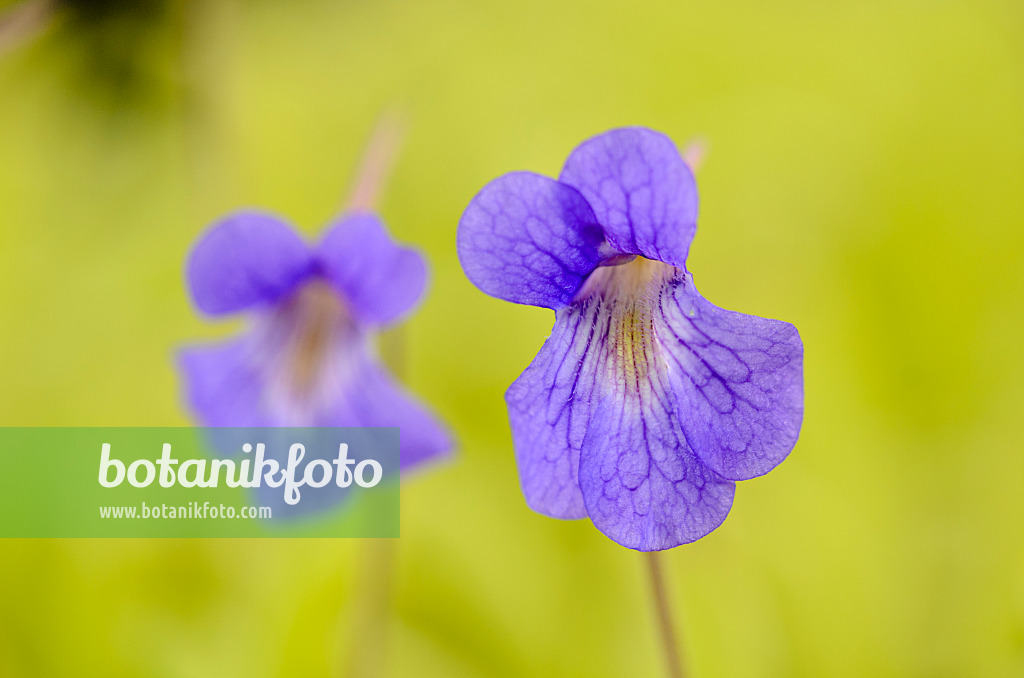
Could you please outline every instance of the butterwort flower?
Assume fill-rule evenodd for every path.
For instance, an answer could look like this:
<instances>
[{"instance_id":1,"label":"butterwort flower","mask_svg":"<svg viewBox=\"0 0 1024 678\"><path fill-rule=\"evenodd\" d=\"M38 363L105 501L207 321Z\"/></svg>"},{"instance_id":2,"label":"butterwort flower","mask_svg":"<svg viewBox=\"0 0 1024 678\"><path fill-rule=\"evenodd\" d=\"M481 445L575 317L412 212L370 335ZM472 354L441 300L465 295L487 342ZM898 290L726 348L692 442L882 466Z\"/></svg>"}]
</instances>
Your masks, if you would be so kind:
<instances>
[{"instance_id":1,"label":"butterwort flower","mask_svg":"<svg viewBox=\"0 0 1024 678\"><path fill-rule=\"evenodd\" d=\"M308 245L287 223L271 215L255 212L238 212L213 225L196 243L187 262L187 282L195 305L208 316L219 317L245 312L250 323L246 332L223 343L186 348L178 355L188 402L201 424L210 427L400 427L400 466L404 470L443 455L453 447L448 433L431 412L397 385L375 355L373 338L378 329L405 317L421 299L426 285L426 266L421 254L393 242L379 218L369 213L350 214L330 225L317 245Z\"/></svg>"},{"instance_id":2,"label":"butterwort flower","mask_svg":"<svg viewBox=\"0 0 1024 678\"><path fill-rule=\"evenodd\" d=\"M528 505L537 512L560 519L588 518L616 543L643 551L662 550L699 539L721 525L732 506L735 482L764 474L783 461L797 440L803 413L802 343L793 324L719 309L701 297L685 264L696 226L697 194L692 173L669 137L644 128L616 129L586 141L570 154L557 180L529 172L510 172L489 183L474 197L461 218L457 239L459 258L468 278L486 294L508 301L554 309L554 328L535 359L505 393L521 485Z\"/></svg>"}]
</instances>

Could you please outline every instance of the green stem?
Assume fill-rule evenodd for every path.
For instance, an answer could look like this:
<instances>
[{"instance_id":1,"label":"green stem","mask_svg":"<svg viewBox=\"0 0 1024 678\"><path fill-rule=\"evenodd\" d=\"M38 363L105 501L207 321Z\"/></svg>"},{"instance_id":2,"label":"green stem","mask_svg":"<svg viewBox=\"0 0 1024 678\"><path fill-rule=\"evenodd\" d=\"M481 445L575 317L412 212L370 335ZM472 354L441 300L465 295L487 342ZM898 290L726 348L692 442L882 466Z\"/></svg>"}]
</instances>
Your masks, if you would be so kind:
<instances>
[{"instance_id":1,"label":"green stem","mask_svg":"<svg viewBox=\"0 0 1024 678\"><path fill-rule=\"evenodd\" d=\"M359 587L354 594L347 641L349 649L345 664L345 670L342 675L348 678L375 678L383 674L385 664L391 592L392 571L394 566L396 539L363 539L360 544L359 562L354 580Z\"/></svg>"},{"instance_id":2,"label":"green stem","mask_svg":"<svg viewBox=\"0 0 1024 678\"><path fill-rule=\"evenodd\" d=\"M361 541L357 570L354 580L359 587L354 595L348 638L349 650L343 675L349 678L375 678L383 674L385 661L389 621L392 578L397 543L396 539L365 539ZM385 112L379 118L367 142L343 207L345 211L358 212L374 210L389 176L403 137L403 124L394 112ZM393 358L400 361L406 353L399 334L393 346Z\"/></svg>"},{"instance_id":3,"label":"green stem","mask_svg":"<svg viewBox=\"0 0 1024 678\"><path fill-rule=\"evenodd\" d=\"M675 633L673 621L662 569L661 556L659 552L653 551L645 555L659 634L666 665L667 675L671 678L684 678L682 661Z\"/></svg>"}]
</instances>

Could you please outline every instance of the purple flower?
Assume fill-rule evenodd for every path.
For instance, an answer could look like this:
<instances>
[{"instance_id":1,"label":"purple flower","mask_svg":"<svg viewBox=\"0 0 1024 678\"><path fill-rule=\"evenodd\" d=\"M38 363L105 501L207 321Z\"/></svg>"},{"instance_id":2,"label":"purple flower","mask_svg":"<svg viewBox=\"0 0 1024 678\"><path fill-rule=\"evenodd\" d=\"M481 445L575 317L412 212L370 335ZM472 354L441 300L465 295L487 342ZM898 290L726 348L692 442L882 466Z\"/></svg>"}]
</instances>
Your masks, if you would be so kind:
<instances>
[{"instance_id":1,"label":"purple flower","mask_svg":"<svg viewBox=\"0 0 1024 678\"><path fill-rule=\"evenodd\" d=\"M718 309L699 294L684 263L696 228L697 194L693 176L669 137L644 128L624 128L592 138L571 152L557 181L528 171L505 174L486 185L465 209L458 230L458 253L467 277L486 294L509 301L554 309L554 329L534 360L505 393L522 489L531 509L562 520L589 517L597 528L619 544L643 551L668 549L703 537L722 524L731 507L736 482L764 474L783 461L797 440L803 414L802 345L796 328L788 323Z\"/></svg>"},{"instance_id":2,"label":"purple flower","mask_svg":"<svg viewBox=\"0 0 1024 678\"><path fill-rule=\"evenodd\" d=\"M426 287L426 263L417 252L394 243L377 217L367 213L344 216L330 226L317 246L311 247L284 222L270 215L241 211L218 222L198 240L187 262L187 280L194 302L200 311L215 317L245 311L251 319L249 331L224 343L183 349L179 362L185 380L187 401L203 426L399 426L401 467L406 469L444 454L453 446L449 434L432 414L394 382L373 353L374 330L401 319L417 304Z\"/></svg>"}]
</instances>

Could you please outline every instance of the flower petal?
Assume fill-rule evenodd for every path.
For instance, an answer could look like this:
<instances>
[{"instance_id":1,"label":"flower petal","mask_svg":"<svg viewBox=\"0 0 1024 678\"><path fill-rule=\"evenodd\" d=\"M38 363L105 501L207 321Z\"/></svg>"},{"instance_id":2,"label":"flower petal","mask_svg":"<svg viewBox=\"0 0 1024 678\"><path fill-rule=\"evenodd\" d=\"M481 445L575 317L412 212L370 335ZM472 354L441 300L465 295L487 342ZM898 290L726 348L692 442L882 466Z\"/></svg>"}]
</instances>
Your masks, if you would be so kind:
<instances>
[{"instance_id":1,"label":"flower petal","mask_svg":"<svg viewBox=\"0 0 1024 678\"><path fill-rule=\"evenodd\" d=\"M287 330L263 324L260 330L223 343L186 348L179 355L179 364L185 384L187 402L201 425L209 427L280 427L400 427L400 468L407 470L443 455L453 448L451 437L434 415L401 388L368 352L363 341L347 341L333 347L319 374L317 383L305 389L294 389L282 367L288 366Z\"/></svg>"},{"instance_id":2,"label":"flower petal","mask_svg":"<svg viewBox=\"0 0 1024 678\"><path fill-rule=\"evenodd\" d=\"M363 356L359 362L345 392L327 416L326 421L340 423L325 423L321 425L383 427L400 427L400 467L404 472L428 462L442 458L453 449L453 442L450 435L434 414L392 379L386 370L369 356ZM340 421L353 422L344 424Z\"/></svg>"},{"instance_id":3,"label":"flower petal","mask_svg":"<svg viewBox=\"0 0 1024 678\"><path fill-rule=\"evenodd\" d=\"M239 212L220 221L202 236L193 249L187 262L187 279L192 296L199 310L212 315L225 314L276 301L289 292L313 271L311 255L305 243L286 223L272 216L255 212Z\"/></svg>"},{"instance_id":4,"label":"flower petal","mask_svg":"<svg viewBox=\"0 0 1024 678\"><path fill-rule=\"evenodd\" d=\"M661 297L661 321L656 330L669 358L669 372L673 390L680 402L679 415L687 440L705 464L719 474L732 480L744 480L767 473L786 457L796 442L801 426L803 411L803 348L797 329L789 323L723 310L706 301L694 287L692 276L686 274L685 280Z\"/></svg>"},{"instance_id":5,"label":"flower petal","mask_svg":"<svg viewBox=\"0 0 1024 678\"><path fill-rule=\"evenodd\" d=\"M599 269L569 307L557 311L553 333L530 366L506 393L522 488L531 509L556 518L578 518L589 515L599 529L624 546L644 550L665 549L700 538L722 523L731 506L734 484L708 469L691 449L681 429L667 363L654 331L659 291L675 274L675 268L638 258L626 265Z\"/></svg>"},{"instance_id":6,"label":"flower petal","mask_svg":"<svg viewBox=\"0 0 1024 678\"><path fill-rule=\"evenodd\" d=\"M686 405L673 390L671 365L659 335L659 300L685 274L674 266L639 257L623 265L598 268L558 322L577 319L582 330L572 342L577 348L566 352L566 363L573 361L584 378L564 395L576 408L585 401L588 415L580 449L579 485L588 514L600 531L621 545L644 551L667 549L704 537L723 522L732 504L734 484L700 462L682 428L680 407Z\"/></svg>"},{"instance_id":7,"label":"flower petal","mask_svg":"<svg viewBox=\"0 0 1024 678\"><path fill-rule=\"evenodd\" d=\"M616 129L590 139L576 148L566 161L559 180L579 190L589 203L604 229L605 237L620 252L640 255L680 267L684 266L690 243L695 233L698 201L693 175L672 141L665 135L648 129L636 127Z\"/></svg>"},{"instance_id":8,"label":"flower petal","mask_svg":"<svg viewBox=\"0 0 1024 678\"><path fill-rule=\"evenodd\" d=\"M346 297L353 313L366 323L385 324L396 320L412 309L422 296L426 286L426 262L417 251L397 244L389 235L382 221L373 214L363 213L342 217L325 234L315 254L321 271L338 291Z\"/></svg>"},{"instance_id":9,"label":"flower petal","mask_svg":"<svg viewBox=\"0 0 1024 678\"><path fill-rule=\"evenodd\" d=\"M535 511L558 519L579 519L587 516L578 480L580 448L589 418L589 397L595 376L592 369L585 370L584 358L591 347L593 318L577 313L559 312L551 335L531 364L505 393L521 486L528 505Z\"/></svg>"},{"instance_id":10,"label":"flower petal","mask_svg":"<svg viewBox=\"0 0 1024 678\"><path fill-rule=\"evenodd\" d=\"M580 453L579 481L588 514L596 527L619 544L642 551L661 550L688 543L707 535L724 521L732 505L735 484L708 469L695 454L682 431L667 368L653 330L656 321L649 305L642 301L634 304L595 298L576 307L581 314L594 316L593 343L584 359L599 376L590 395L591 413Z\"/></svg>"},{"instance_id":11,"label":"flower petal","mask_svg":"<svg viewBox=\"0 0 1024 678\"><path fill-rule=\"evenodd\" d=\"M597 252L604 238L593 211L578 191L547 177L527 172L516 172L501 176L487 184L473 199L463 214L458 228L457 245L461 265L472 283L489 295L512 302L556 309L566 306L602 257Z\"/></svg>"},{"instance_id":12,"label":"flower petal","mask_svg":"<svg viewBox=\"0 0 1024 678\"><path fill-rule=\"evenodd\" d=\"M265 375L251 359L252 351L247 336L216 344L189 347L181 350L178 355L178 363L184 383L186 402L201 425L211 427L255 427L279 425L268 417L262 402L266 383Z\"/></svg>"},{"instance_id":13,"label":"flower petal","mask_svg":"<svg viewBox=\"0 0 1024 678\"><path fill-rule=\"evenodd\" d=\"M735 484L719 476L705 466L688 447L678 428L678 422L664 393L655 396L652 390L650 402L645 395L606 399L596 408L582 448L580 464L580 484L589 514L595 526L616 542L626 547L643 551L663 550L694 541L708 534L722 524L732 507Z\"/></svg>"}]
</instances>

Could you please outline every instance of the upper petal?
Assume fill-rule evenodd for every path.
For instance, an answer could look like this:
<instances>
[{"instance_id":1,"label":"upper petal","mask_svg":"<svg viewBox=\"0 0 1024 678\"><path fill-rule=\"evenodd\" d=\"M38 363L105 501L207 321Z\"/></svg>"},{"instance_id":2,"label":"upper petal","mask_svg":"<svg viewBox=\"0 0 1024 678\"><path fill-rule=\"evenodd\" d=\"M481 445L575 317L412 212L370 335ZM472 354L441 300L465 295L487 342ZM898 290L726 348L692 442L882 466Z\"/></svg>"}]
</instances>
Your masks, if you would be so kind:
<instances>
[{"instance_id":1,"label":"upper petal","mask_svg":"<svg viewBox=\"0 0 1024 678\"><path fill-rule=\"evenodd\" d=\"M594 212L577 190L549 178L527 172L516 172L501 176L487 184L473 199L463 214L458 227L457 244L460 262L469 280L485 293L508 301L557 309L566 306L600 259L598 249L604 240Z\"/></svg>"},{"instance_id":2,"label":"upper petal","mask_svg":"<svg viewBox=\"0 0 1024 678\"><path fill-rule=\"evenodd\" d=\"M208 314L224 314L279 300L312 272L312 259L307 245L286 223L272 216L255 212L238 212L218 222L200 238L192 250L187 263L187 279L192 296L199 309Z\"/></svg>"},{"instance_id":3,"label":"upper petal","mask_svg":"<svg viewBox=\"0 0 1024 678\"><path fill-rule=\"evenodd\" d=\"M698 201L693 176L673 142L665 135L645 128L635 127L613 130L585 141L570 154L559 177L560 181L576 188L584 195L604 229L605 236L614 247L624 253L636 254L682 267L685 263L690 243L695 233Z\"/></svg>"},{"instance_id":4,"label":"upper petal","mask_svg":"<svg viewBox=\"0 0 1024 678\"><path fill-rule=\"evenodd\" d=\"M366 323L383 324L396 320L414 307L421 297L426 287L426 264L422 256L413 249L399 245L390 237L382 221L373 214L362 213L342 217L325 233L316 252L316 258L321 271L338 291L349 301L352 312Z\"/></svg>"},{"instance_id":5,"label":"upper petal","mask_svg":"<svg viewBox=\"0 0 1024 678\"><path fill-rule=\"evenodd\" d=\"M669 359L670 379L679 404L678 412L687 440L706 465L727 479L744 480L767 473L786 457L798 438L803 414L803 348L797 329L789 323L723 310L706 301L694 288L692 276L688 275L661 298L657 333Z\"/></svg>"},{"instance_id":6,"label":"upper petal","mask_svg":"<svg viewBox=\"0 0 1024 678\"><path fill-rule=\"evenodd\" d=\"M552 333L534 360L505 393L521 486L528 505L537 512L559 519L579 519L587 515L579 485L578 476L580 449L590 414L590 397L594 387L595 371L583 360L593 344L593 317L567 311L558 312Z\"/></svg>"}]
</instances>

